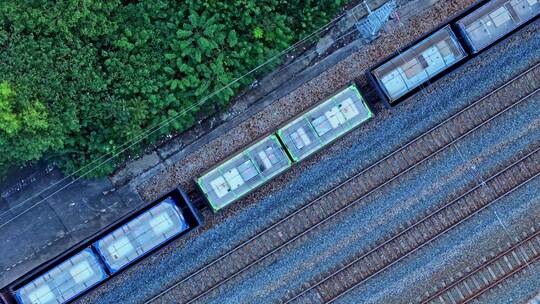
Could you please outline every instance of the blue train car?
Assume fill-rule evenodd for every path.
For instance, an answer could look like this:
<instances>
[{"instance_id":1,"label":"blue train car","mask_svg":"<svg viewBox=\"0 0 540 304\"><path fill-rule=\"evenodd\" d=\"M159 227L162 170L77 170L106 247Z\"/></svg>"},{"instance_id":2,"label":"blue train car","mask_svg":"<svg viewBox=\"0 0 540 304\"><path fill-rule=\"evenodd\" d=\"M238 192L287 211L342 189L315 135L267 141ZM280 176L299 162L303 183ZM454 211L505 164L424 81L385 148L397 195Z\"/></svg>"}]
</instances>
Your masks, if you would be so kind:
<instances>
[{"instance_id":1,"label":"blue train car","mask_svg":"<svg viewBox=\"0 0 540 304\"><path fill-rule=\"evenodd\" d=\"M177 238L195 229L203 223L198 212L191 203L186 193L179 189L174 189L152 202L145 205L122 218L45 264L34 270L0 292L0 299L7 304L61 304L70 302L121 271L131 264Z\"/></svg>"},{"instance_id":2,"label":"blue train car","mask_svg":"<svg viewBox=\"0 0 540 304\"><path fill-rule=\"evenodd\" d=\"M103 259L110 272L114 273L124 268L135 261L141 258L157 247L181 234L190 228L190 224L185 218L181 210L174 198L169 197L106 235L95 243L94 246L97 250Z\"/></svg>"},{"instance_id":3,"label":"blue train car","mask_svg":"<svg viewBox=\"0 0 540 304\"><path fill-rule=\"evenodd\" d=\"M15 295L19 304L33 304L37 303L44 304L56 304L67 303L91 288L108 278L106 271L98 256L94 252L91 248L86 248L80 252L24 285L15 291Z\"/></svg>"}]
</instances>

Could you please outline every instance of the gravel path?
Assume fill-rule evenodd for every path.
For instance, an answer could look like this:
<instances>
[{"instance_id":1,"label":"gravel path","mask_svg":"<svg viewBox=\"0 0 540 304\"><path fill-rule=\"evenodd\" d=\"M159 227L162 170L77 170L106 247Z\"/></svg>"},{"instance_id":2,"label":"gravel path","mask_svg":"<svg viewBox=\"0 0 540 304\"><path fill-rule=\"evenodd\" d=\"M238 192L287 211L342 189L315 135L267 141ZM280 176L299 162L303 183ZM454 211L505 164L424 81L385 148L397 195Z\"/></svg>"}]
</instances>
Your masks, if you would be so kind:
<instances>
[{"instance_id":1,"label":"gravel path","mask_svg":"<svg viewBox=\"0 0 540 304\"><path fill-rule=\"evenodd\" d=\"M540 34L533 32L538 32L539 21L517 35L472 61L458 71L431 86L433 93L429 95L420 94L398 107L379 115L376 119L353 132L315 157L292 170L257 193L270 193L264 197L250 196L241 204L230 209L226 215L211 216L210 221L218 222L212 229L203 230L189 238L178 240L151 257L135 265L79 301L81 303L138 303L214 258L243 239L305 203L338 182L358 171L396 148L465 105L490 91L540 58ZM531 141L530 137L540 132L521 132L514 129L513 120L509 119L503 130L513 131L513 136L518 139L521 133L523 140L510 141L498 151L501 161L516 153L520 146L516 143ZM374 214L382 212L378 205L367 203L359 213ZM464 155L475 153L474 149L484 145L470 144L471 150L460 147ZM484 157L487 170L497 164L497 159ZM366 231L365 236L374 240L382 231ZM446 171L442 168L433 170L432 174L443 179ZM424 175L419 180L429 185L435 179ZM407 190L405 185L399 192L399 184L393 195L403 195ZM536 113L528 110L517 114L524 119L531 119L526 113ZM256 199L261 200L249 208L242 207ZM457 166L460 162L455 156L449 162ZM427 204L431 201L425 198L418 204ZM454 185L464 185L466 179ZM491 140L487 139L483 144L489 144ZM498 73L502 69L506 73Z\"/></svg>"}]
</instances>

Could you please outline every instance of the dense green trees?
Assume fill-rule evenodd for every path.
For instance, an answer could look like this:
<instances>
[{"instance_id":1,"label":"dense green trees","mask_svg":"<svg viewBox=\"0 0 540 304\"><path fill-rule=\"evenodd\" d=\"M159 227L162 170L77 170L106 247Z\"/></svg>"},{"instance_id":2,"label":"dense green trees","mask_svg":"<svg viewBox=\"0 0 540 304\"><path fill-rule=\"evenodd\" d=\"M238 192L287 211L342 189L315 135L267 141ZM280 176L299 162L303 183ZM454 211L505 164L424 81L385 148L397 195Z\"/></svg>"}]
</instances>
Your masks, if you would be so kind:
<instances>
[{"instance_id":1,"label":"dense green trees","mask_svg":"<svg viewBox=\"0 0 540 304\"><path fill-rule=\"evenodd\" d=\"M38 101L32 102L15 98L15 93L11 87L7 82L0 82L0 135L0 175L7 168L12 161L24 162L37 159L41 157L43 153L61 147L61 143L55 135L57 130L53 124L54 118L50 118L44 104Z\"/></svg>"},{"instance_id":2,"label":"dense green trees","mask_svg":"<svg viewBox=\"0 0 540 304\"><path fill-rule=\"evenodd\" d=\"M193 125L198 118L226 105L235 92L253 79L247 78L222 91L204 106L196 106L197 101L246 73L313 29L328 21L347 0L321 0L290 1L282 0L179 1L169 0L113 1L78 0L61 1L39 0L4 0L0 5L0 170L45 156L54 159L69 173L126 143L137 136L143 131L190 108L189 112L153 134L149 139L134 147L132 153L140 151L144 146L173 131L181 131ZM92 174L107 174L114 168L121 158L102 167Z\"/></svg>"}]
</instances>

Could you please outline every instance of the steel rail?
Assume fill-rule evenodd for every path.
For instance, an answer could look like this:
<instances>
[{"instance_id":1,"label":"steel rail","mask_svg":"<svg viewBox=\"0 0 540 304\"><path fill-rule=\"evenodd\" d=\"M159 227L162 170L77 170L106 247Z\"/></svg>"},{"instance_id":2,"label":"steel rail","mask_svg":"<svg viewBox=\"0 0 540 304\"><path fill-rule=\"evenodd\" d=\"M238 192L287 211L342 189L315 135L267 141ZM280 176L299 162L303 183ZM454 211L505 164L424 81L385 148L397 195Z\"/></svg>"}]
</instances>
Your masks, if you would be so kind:
<instances>
[{"instance_id":1,"label":"steel rail","mask_svg":"<svg viewBox=\"0 0 540 304\"><path fill-rule=\"evenodd\" d=\"M365 173L369 170L389 159L416 143L424 137L483 101L504 89L540 66L540 61L526 70L512 78L496 89L479 99L417 136L413 139L374 163L335 186L320 196L254 235L241 243L226 253L170 286L143 303L147 304L153 302L174 289L181 284L187 281L241 249L250 243L294 216L305 210L342 187ZM452 145L457 141L465 137L523 101L523 97L521 100L504 109L482 123L458 137L452 140L447 144L436 150L423 159L384 182L348 204L348 205L338 210L333 214L303 232L277 247L255 261L250 263L225 280L218 282L213 286L185 303L192 303L212 291L239 275L248 269L264 260L286 246L345 211L374 192L389 184L401 176L422 164Z\"/></svg>"},{"instance_id":2,"label":"steel rail","mask_svg":"<svg viewBox=\"0 0 540 304\"><path fill-rule=\"evenodd\" d=\"M336 275L344 271L354 264L371 254L375 253L386 245L423 223L434 215L454 204L456 202L477 189L484 187L484 182L468 190L468 191L419 220L415 223L379 245L358 257L344 266L333 272L315 284L283 303L290 303L303 295L319 286ZM540 176L540 171L531 177L520 183L503 194L479 209L443 230L438 234L422 244L421 244L384 267L378 270L346 290L346 291L324 303L331 303L351 290L357 287L366 281L397 263L431 243L451 230L493 204L534 179ZM485 182L488 182L502 174L512 167L517 166L524 160L533 154L540 152L540 146L527 155L498 172Z\"/></svg>"},{"instance_id":3,"label":"steel rail","mask_svg":"<svg viewBox=\"0 0 540 304\"><path fill-rule=\"evenodd\" d=\"M460 278L449 285L441 289L434 294L421 301L421 304L425 304L435 300L436 299L468 279L479 273L511 253L515 252L520 248L540 236L540 230L537 231L493 257L485 261L468 274ZM510 272L505 273L501 276L496 278L496 280L481 288L460 303L467 303L477 298L511 276L518 273L526 267L540 259L540 250L536 255L529 258L524 258L524 263L522 263L516 267L512 268Z\"/></svg>"}]
</instances>

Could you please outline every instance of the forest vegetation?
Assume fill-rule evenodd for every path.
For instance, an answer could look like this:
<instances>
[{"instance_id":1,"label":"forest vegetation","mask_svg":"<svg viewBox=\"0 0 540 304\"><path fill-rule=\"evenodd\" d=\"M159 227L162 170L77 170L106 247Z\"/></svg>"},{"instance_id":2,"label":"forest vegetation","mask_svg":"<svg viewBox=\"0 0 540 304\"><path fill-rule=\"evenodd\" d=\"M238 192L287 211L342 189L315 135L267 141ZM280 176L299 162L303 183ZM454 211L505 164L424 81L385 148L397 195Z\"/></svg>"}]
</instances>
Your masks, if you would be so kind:
<instances>
[{"instance_id":1,"label":"forest vegetation","mask_svg":"<svg viewBox=\"0 0 540 304\"><path fill-rule=\"evenodd\" d=\"M202 106L195 105L199 100L244 74L330 20L349 0L229 0L219 1L187 0L183 1L169 0L112 1L78 0L57 1L45 0L3 0L0 4L0 175L11 167L42 159L53 161L67 173L71 173L111 152L140 135L143 131L168 119L174 118L185 109L192 109L132 148L129 153L138 153L167 134L183 131L192 126L201 115L209 115L227 105L239 90L254 81L254 74L227 88ZM121 157L92 172L93 177L109 174L127 155Z\"/></svg>"}]
</instances>

